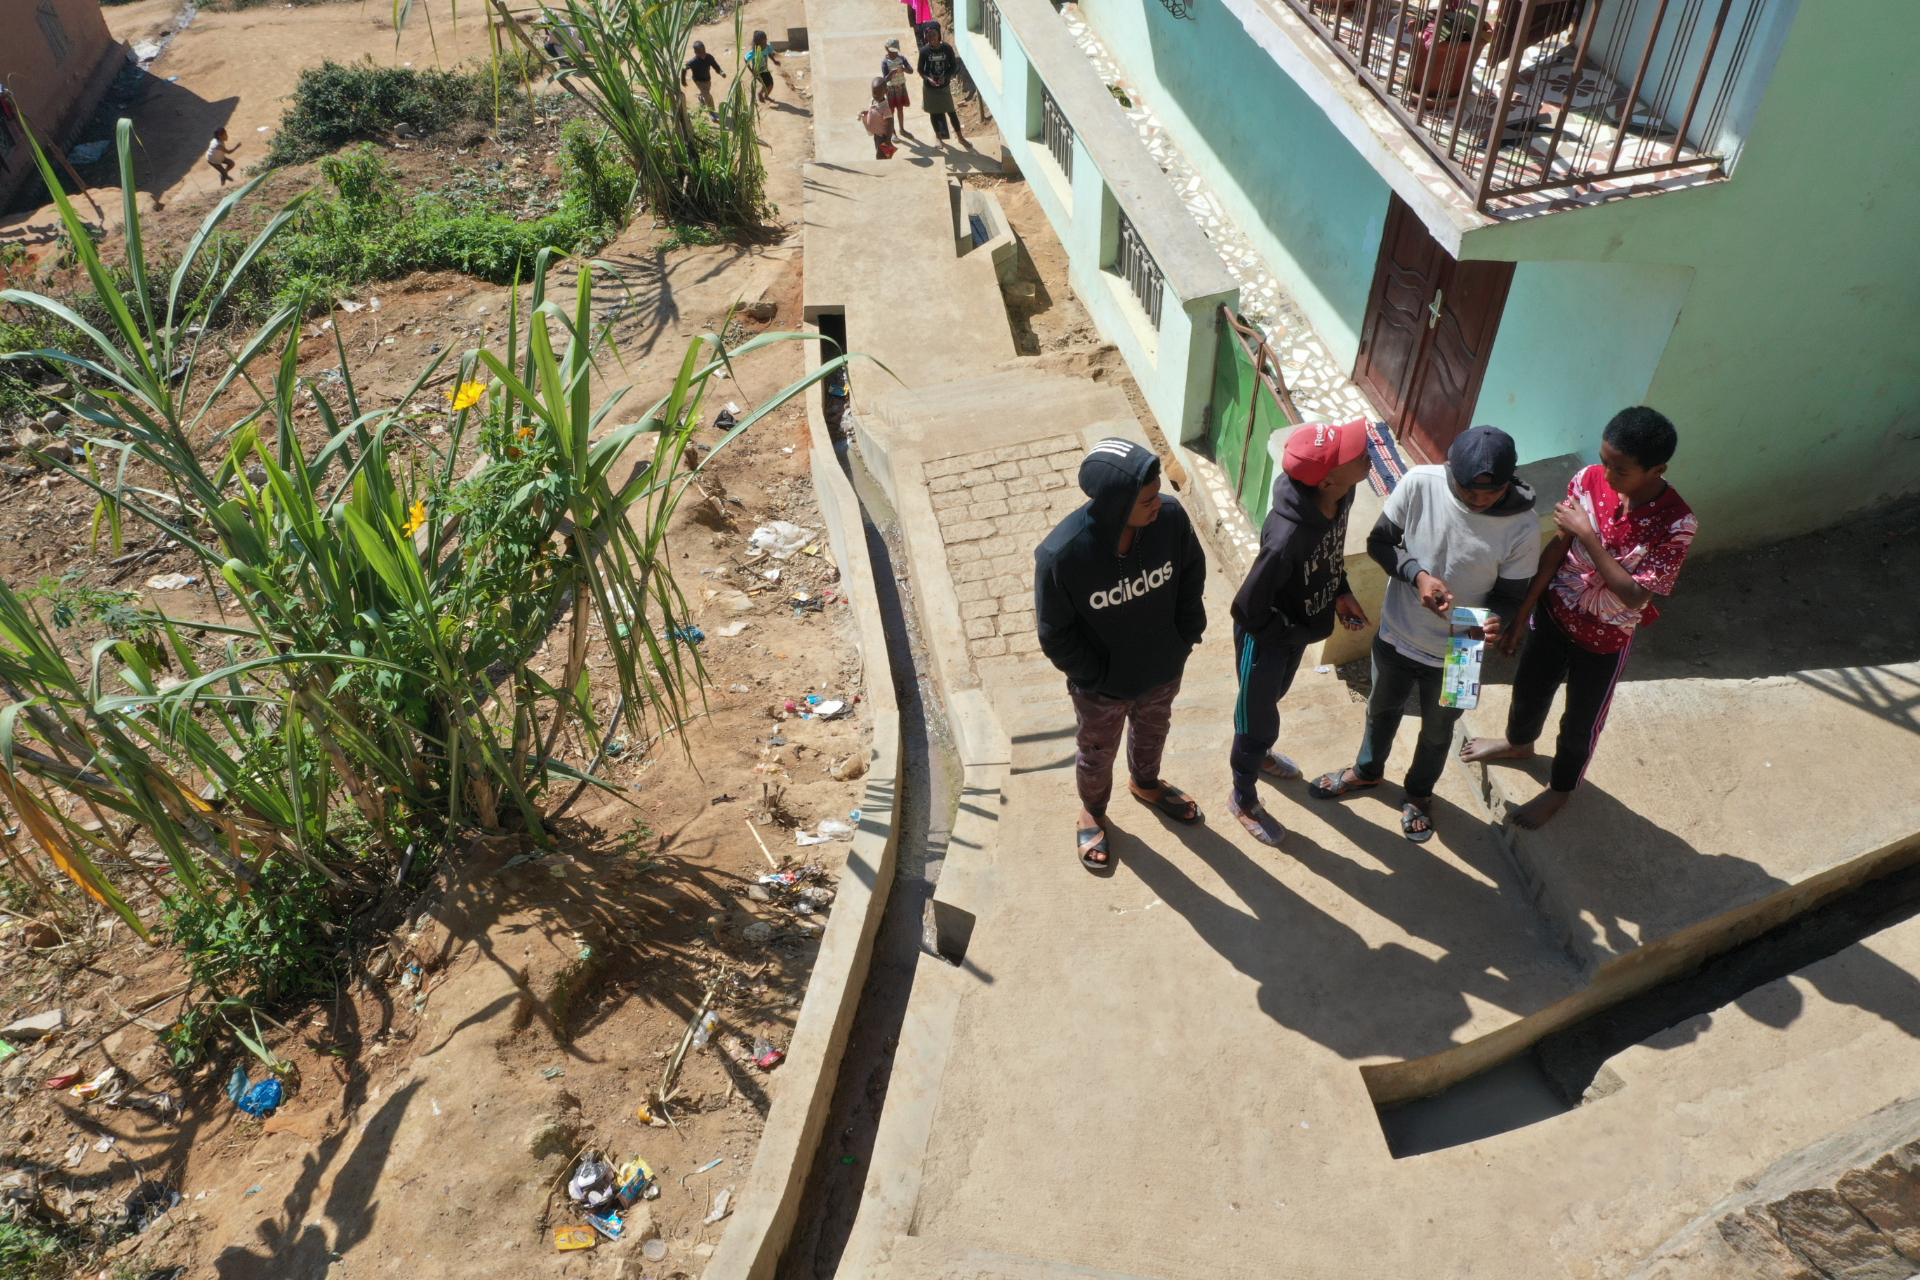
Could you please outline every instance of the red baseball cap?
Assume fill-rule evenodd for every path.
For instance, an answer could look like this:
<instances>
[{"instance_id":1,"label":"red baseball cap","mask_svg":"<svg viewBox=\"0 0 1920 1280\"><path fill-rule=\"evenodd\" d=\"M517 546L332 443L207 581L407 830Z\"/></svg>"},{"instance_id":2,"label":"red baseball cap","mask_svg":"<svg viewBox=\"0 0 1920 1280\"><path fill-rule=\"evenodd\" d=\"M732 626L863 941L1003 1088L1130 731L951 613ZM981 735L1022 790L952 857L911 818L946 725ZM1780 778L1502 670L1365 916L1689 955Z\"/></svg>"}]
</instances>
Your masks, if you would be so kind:
<instances>
[{"instance_id":1,"label":"red baseball cap","mask_svg":"<svg viewBox=\"0 0 1920 1280\"><path fill-rule=\"evenodd\" d=\"M1366 421L1362 419L1343 424L1305 423L1293 428L1286 438L1282 462L1285 473L1304 484L1317 485L1333 470L1362 456L1366 447Z\"/></svg>"}]
</instances>

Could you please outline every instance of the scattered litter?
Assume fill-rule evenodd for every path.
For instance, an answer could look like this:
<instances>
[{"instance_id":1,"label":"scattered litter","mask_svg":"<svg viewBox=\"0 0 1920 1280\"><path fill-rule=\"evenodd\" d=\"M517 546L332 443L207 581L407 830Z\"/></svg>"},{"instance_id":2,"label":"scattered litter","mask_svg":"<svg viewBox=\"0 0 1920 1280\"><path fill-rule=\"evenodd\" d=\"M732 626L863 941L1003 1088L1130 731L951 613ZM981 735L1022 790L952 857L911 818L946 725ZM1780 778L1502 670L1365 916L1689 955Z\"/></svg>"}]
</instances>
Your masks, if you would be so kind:
<instances>
[{"instance_id":1,"label":"scattered litter","mask_svg":"<svg viewBox=\"0 0 1920 1280\"><path fill-rule=\"evenodd\" d=\"M825 819L818 824L818 833L824 838L830 839L851 840L855 829L849 824L833 819Z\"/></svg>"},{"instance_id":2,"label":"scattered litter","mask_svg":"<svg viewBox=\"0 0 1920 1280\"><path fill-rule=\"evenodd\" d=\"M757 1037L753 1046L754 1064L764 1071L770 1070L784 1059L784 1053L765 1039Z\"/></svg>"},{"instance_id":3,"label":"scattered litter","mask_svg":"<svg viewBox=\"0 0 1920 1280\"><path fill-rule=\"evenodd\" d=\"M624 1233L624 1224L617 1213L610 1211L602 1213L587 1211L582 1215L591 1226L612 1241L618 1241Z\"/></svg>"},{"instance_id":4,"label":"scattered litter","mask_svg":"<svg viewBox=\"0 0 1920 1280\"><path fill-rule=\"evenodd\" d=\"M114 1136L104 1136L94 1144L93 1150L100 1153L104 1153L108 1151L112 1148L116 1140Z\"/></svg>"},{"instance_id":5,"label":"scattered litter","mask_svg":"<svg viewBox=\"0 0 1920 1280\"><path fill-rule=\"evenodd\" d=\"M568 1188L570 1199L591 1208L596 1208L612 1200L616 1193L613 1167L590 1151L577 1166Z\"/></svg>"},{"instance_id":6,"label":"scattered litter","mask_svg":"<svg viewBox=\"0 0 1920 1280\"><path fill-rule=\"evenodd\" d=\"M146 586L153 590L178 590L194 585L198 580L196 576L175 572L153 576L146 580Z\"/></svg>"},{"instance_id":7,"label":"scattered litter","mask_svg":"<svg viewBox=\"0 0 1920 1280\"><path fill-rule=\"evenodd\" d=\"M823 720L834 719L847 714L849 707L846 702L839 700L829 700L818 704L816 714Z\"/></svg>"},{"instance_id":8,"label":"scattered litter","mask_svg":"<svg viewBox=\"0 0 1920 1280\"><path fill-rule=\"evenodd\" d=\"M647 1105L643 1102L636 1107L636 1117L644 1123L651 1125L655 1123L655 1117Z\"/></svg>"},{"instance_id":9,"label":"scattered litter","mask_svg":"<svg viewBox=\"0 0 1920 1280\"><path fill-rule=\"evenodd\" d=\"M355 313L362 309L366 305L349 299L340 299L338 305L341 309L351 313Z\"/></svg>"},{"instance_id":10,"label":"scattered litter","mask_svg":"<svg viewBox=\"0 0 1920 1280\"><path fill-rule=\"evenodd\" d=\"M75 1142L70 1146L62 1160L62 1166L68 1168L75 1168L84 1158L89 1145L82 1139Z\"/></svg>"},{"instance_id":11,"label":"scattered litter","mask_svg":"<svg viewBox=\"0 0 1920 1280\"><path fill-rule=\"evenodd\" d=\"M249 1197L259 1192L262 1188L263 1184L255 1184L246 1191L243 1197Z\"/></svg>"},{"instance_id":12,"label":"scattered litter","mask_svg":"<svg viewBox=\"0 0 1920 1280\"><path fill-rule=\"evenodd\" d=\"M270 1077L248 1086L244 1069L236 1068L233 1079L229 1085L229 1092L239 1109L250 1117L261 1118L272 1115L284 1099L284 1087L278 1079ZM234 1088L235 1082L243 1086L238 1091Z\"/></svg>"},{"instance_id":13,"label":"scattered litter","mask_svg":"<svg viewBox=\"0 0 1920 1280\"><path fill-rule=\"evenodd\" d=\"M762 576L767 580L771 582L777 582L781 575L781 571L776 568L764 571Z\"/></svg>"},{"instance_id":14,"label":"scattered litter","mask_svg":"<svg viewBox=\"0 0 1920 1280\"><path fill-rule=\"evenodd\" d=\"M717 1157L701 1167L682 1176L681 1183L684 1189L688 1177L701 1175L710 1171L724 1162L725 1157Z\"/></svg>"},{"instance_id":15,"label":"scattered litter","mask_svg":"<svg viewBox=\"0 0 1920 1280\"><path fill-rule=\"evenodd\" d=\"M850 811L848 816L851 823L858 824L862 819L863 811L857 808Z\"/></svg>"},{"instance_id":16,"label":"scattered litter","mask_svg":"<svg viewBox=\"0 0 1920 1280\"><path fill-rule=\"evenodd\" d=\"M711 1011L705 1011L699 1018L690 1043L696 1048L704 1048L709 1041L713 1032L718 1026L717 1014Z\"/></svg>"},{"instance_id":17,"label":"scattered litter","mask_svg":"<svg viewBox=\"0 0 1920 1280\"><path fill-rule=\"evenodd\" d=\"M649 1198L650 1190L657 1195L656 1174L641 1156L635 1155L615 1174L616 1196L624 1207L630 1207L643 1198ZM640 1110L645 1111L644 1104Z\"/></svg>"},{"instance_id":18,"label":"scattered litter","mask_svg":"<svg viewBox=\"0 0 1920 1280\"><path fill-rule=\"evenodd\" d=\"M1322 665L1315 666L1315 672L1318 674L1328 674L1332 669L1331 665Z\"/></svg>"},{"instance_id":19,"label":"scattered litter","mask_svg":"<svg viewBox=\"0 0 1920 1280\"><path fill-rule=\"evenodd\" d=\"M723 1188L715 1198L712 1210L703 1220L703 1225L710 1225L728 1217L731 1188Z\"/></svg>"},{"instance_id":20,"label":"scattered litter","mask_svg":"<svg viewBox=\"0 0 1920 1280\"><path fill-rule=\"evenodd\" d=\"M560 1251L588 1249L595 1247L597 1240L593 1232L589 1227L577 1225L556 1227L554 1235L555 1248Z\"/></svg>"},{"instance_id":21,"label":"scattered litter","mask_svg":"<svg viewBox=\"0 0 1920 1280\"><path fill-rule=\"evenodd\" d=\"M831 776L838 781L851 781L863 776L867 771L869 763L866 753L853 753L844 760L832 765L830 769Z\"/></svg>"},{"instance_id":22,"label":"scattered litter","mask_svg":"<svg viewBox=\"0 0 1920 1280\"><path fill-rule=\"evenodd\" d=\"M642 1255L648 1260L657 1262L665 1258L668 1248L664 1239L655 1236L642 1243L641 1248Z\"/></svg>"},{"instance_id":23,"label":"scattered litter","mask_svg":"<svg viewBox=\"0 0 1920 1280\"><path fill-rule=\"evenodd\" d=\"M712 430L723 432L733 430L737 425L737 419L730 405L729 408L721 410L712 424Z\"/></svg>"},{"instance_id":24,"label":"scattered litter","mask_svg":"<svg viewBox=\"0 0 1920 1280\"><path fill-rule=\"evenodd\" d=\"M673 638L689 644L696 644L702 642L706 638L705 634L700 628L689 624L672 630L671 634Z\"/></svg>"},{"instance_id":25,"label":"scattered litter","mask_svg":"<svg viewBox=\"0 0 1920 1280\"><path fill-rule=\"evenodd\" d=\"M71 1091L73 1096L84 1101L91 1099L110 1084L118 1074L117 1069L111 1066L104 1069L91 1080L73 1087Z\"/></svg>"},{"instance_id":26,"label":"scattered litter","mask_svg":"<svg viewBox=\"0 0 1920 1280\"><path fill-rule=\"evenodd\" d=\"M67 160L76 167L95 163L103 157L113 144L107 140L78 145L67 153Z\"/></svg>"},{"instance_id":27,"label":"scattered litter","mask_svg":"<svg viewBox=\"0 0 1920 1280\"><path fill-rule=\"evenodd\" d=\"M0 1062L21 1052L10 1044L0 1039Z\"/></svg>"},{"instance_id":28,"label":"scattered litter","mask_svg":"<svg viewBox=\"0 0 1920 1280\"><path fill-rule=\"evenodd\" d=\"M812 556L818 556L820 549L819 545L816 543L808 546L803 549L803 553Z\"/></svg>"},{"instance_id":29,"label":"scattered litter","mask_svg":"<svg viewBox=\"0 0 1920 1280\"><path fill-rule=\"evenodd\" d=\"M747 941L756 945L764 945L772 941L776 934L774 926L764 921L756 921L745 926L742 930L742 937Z\"/></svg>"},{"instance_id":30,"label":"scattered litter","mask_svg":"<svg viewBox=\"0 0 1920 1280\"><path fill-rule=\"evenodd\" d=\"M565 1076L565 1067L556 1066L542 1070L540 1073L543 1079L551 1080Z\"/></svg>"},{"instance_id":31,"label":"scattered litter","mask_svg":"<svg viewBox=\"0 0 1920 1280\"><path fill-rule=\"evenodd\" d=\"M179 1192L159 1182L147 1181L138 1185L124 1203L129 1225L135 1233L146 1231L151 1225L180 1202L182 1198Z\"/></svg>"},{"instance_id":32,"label":"scattered litter","mask_svg":"<svg viewBox=\"0 0 1920 1280\"><path fill-rule=\"evenodd\" d=\"M829 835L813 835L802 829L796 829L796 843L801 846L810 846L828 843L832 841L833 837Z\"/></svg>"},{"instance_id":33,"label":"scattered litter","mask_svg":"<svg viewBox=\"0 0 1920 1280\"><path fill-rule=\"evenodd\" d=\"M724 638L733 638L741 634L752 624L748 621L742 620L715 629L713 635ZM737 687L735 691L748 691Z\"/></svg>"},{"instance_id":34,"label":"scattered litter","mask_svg":"<svg viewBox=\"0 0 1920 1280\"><path fill-rule=\"evenodd\" d=\"M810 531L785 521L776 521L771 524L757 527L749 539L750 546L758 550L765 551L777 560L787 559L807 546Z\"/></svg>"},{"instance_id":35,"label":"scattered litter","mask_svg":"<svg viewBox=\"0 0 1920 1280\"><path fill-rule=\"evenodd\" d=\"M729 401L725 407L726 412L737 416L741 411L739 406L733 402Z\"/></svg>"}]
</instances>

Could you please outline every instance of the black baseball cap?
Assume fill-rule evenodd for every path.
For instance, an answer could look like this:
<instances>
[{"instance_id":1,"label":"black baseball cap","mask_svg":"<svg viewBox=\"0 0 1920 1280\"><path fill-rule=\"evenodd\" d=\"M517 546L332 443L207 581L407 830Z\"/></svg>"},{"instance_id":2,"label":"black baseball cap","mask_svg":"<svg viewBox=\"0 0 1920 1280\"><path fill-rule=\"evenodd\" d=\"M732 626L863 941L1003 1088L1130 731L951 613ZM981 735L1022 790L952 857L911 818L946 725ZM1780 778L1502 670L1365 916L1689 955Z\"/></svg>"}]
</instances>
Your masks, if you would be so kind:
<instances>
[{"instance_id":1,"label":"black baseball cap","mask_svg":"<svg viewBox=\"0 0 1920 1280\"><path fill-rule=\"evenodd\" d=\"M1489 425L1477 425L1464 432L1454 440L1448 451L1448 464L1453 478L1460 487L1466 489L1494 489L1511 482L1517 467L1517 448L1508 433ZM1482 475L1491 475L1494 479L1489 483L1477 482Z\"/></svg>"}]
</instances>

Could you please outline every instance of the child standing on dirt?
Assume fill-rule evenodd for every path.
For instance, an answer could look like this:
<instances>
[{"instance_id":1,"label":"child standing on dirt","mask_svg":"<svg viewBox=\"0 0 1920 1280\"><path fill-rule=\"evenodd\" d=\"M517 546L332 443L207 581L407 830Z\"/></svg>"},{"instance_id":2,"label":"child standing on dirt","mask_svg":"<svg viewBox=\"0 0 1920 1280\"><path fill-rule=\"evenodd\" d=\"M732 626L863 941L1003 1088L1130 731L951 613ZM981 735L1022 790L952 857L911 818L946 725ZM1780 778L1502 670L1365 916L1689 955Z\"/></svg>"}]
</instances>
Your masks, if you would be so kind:
<instances>
[{"instance_id":1,"label":"child standing on dirt","mask_svg":"<svg viewBox=\"0 0 1920 1280\"><path fill-rule=\"evenodd\" d=\"M910 104L907 77L914 65L901 54L899 38L891 38L886 43L881 72L887 86L887 103L894 116L895 131L901 136L913 137L904 125L905 111Z\"/></svg>"},{"instance_id":2,"label":"child standing on dirt","mask_svg":"<svg viewBox=\"0 0 1920 1280\"><path fill-rule=\"evenodd\" d=\"M752 43L745 55L746 64L760 84L758 99L761 103L771 102L774 80L769 65L779 65L779 60L770 47L765 30L755 30L752 36Z\"/></svg>"},{"instance_id":3,"label":"child standing on dirt","mask_svg":"<svg viewBox=\"0 0 1920 1280\"><path fill-rule=\"evenodd\" d=\"M1289 689L1307 646L1331 636L1336 618L1352 630L1369 624L1364 610L1349 589L1345 564L1346 531L1355 486L1368 474L1365 420L1338 425L1314 423L1297 426L1286 436L1281 475L1274 480L1270 509L1262 526L1260 550L1231 607L1239 684L1230 761L1233 780L1228 809L1257 842L1276 847L1286 833L1258 799L1257 778L1298 779L1303 771L1290 757L1273 751L1280 729L1279 703Z\"/></svg>"},{"instance_id":4,"label":"child standing on dirt","mask_svg":"<svg viewBox=\"0 0 1920 1280\"><path fill-rule=\"evenodd\" d=\"M873 138L877 160L890 159L896 149L892 140L893 124L892 114L888 104L887 83L884 77L875 77L871 84L871 100L867 107L859 116L866 130Z\"/></svg>"},{"instance_id":5,"label":"child standing on dirt","mask_svg":"<svg viewBox=\"0 0 1920 1280\"><path fill-rule=\"evenodd\" d=\"M1663 476L1678 443L1675 428L1663 414L1642 405L1616 413L1603 432L1599 462L1577 473L1554 513L1559 532L1544 550L1513 628L1500 645L1510 655L1520 643L1519 623L1533 617L1515 674L1505 738L1472 738L1461 746L1465 762L1532 758L1557 688L1565 682L1566 696L1548 788L1512 814L1517 826L1536 829L1560 812L1584 775L1638 627L1660 617L1653 597L1670 595L1697 530L1696 517ZM1533 610L1544 595L1549 607L1535 616Z\"/></svg>"},{"instance_id":6,"label":"child standing on dirt","mask_svg":"<svg viewBox=\"0 0 1920 1280\"><path fill-rule=\"evenodd\" d=\"M948 139L948 123L961 144L971 150L972 146L962 133L951 91L951 81L961 67L956 51L943 38L938 23L933 23L928 25L930 38L921 49L917 65L923 88L922 105L931 118L935 134L943 143Z\"/></svg>"},{"instance_id":7,"label":"child standing on dirt","mask_svg":"<svg viewBox=\"0 0 1920 1280\"><path fill-rule=\"evenodd\" d=\"M724 78L726 74L717 60L707 51L703 41L694 41L692 47L693 56L683 67L681 81L683 88L687 83L690 74L700 101L711 117L716 110L711 88L711 75L716 72Z\"/></svg>"},{"instance_id":8,"label":"child standing on dirt","mask_svg":"<svg viewBox=\"0 0 1920 1280\"><path fill-rule=\"evenodd\" d=\"M230 179L230 174L236 163L230 158L239 148L239 144L229 144L227 130L223 127L218 127L214 132L205 155L206 162L220 174L220 185L226 185Z\"/></svg>"}]
</instances>

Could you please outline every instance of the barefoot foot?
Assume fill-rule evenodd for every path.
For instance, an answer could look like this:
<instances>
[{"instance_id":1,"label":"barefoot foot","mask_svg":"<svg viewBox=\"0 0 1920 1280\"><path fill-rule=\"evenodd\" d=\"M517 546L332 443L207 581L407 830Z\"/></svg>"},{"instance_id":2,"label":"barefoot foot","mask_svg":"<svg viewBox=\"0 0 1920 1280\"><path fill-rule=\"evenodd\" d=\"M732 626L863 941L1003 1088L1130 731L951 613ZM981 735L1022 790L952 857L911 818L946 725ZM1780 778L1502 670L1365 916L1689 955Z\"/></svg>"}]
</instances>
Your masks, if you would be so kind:
<instances>
[{"instance_id":1,"label":"barefoot foot","mask_svg":"<svg viewBox=\"0 0 1920 1280\"><path fill-rule=\"evenodd\" d=\"M1512 812L1511 819L1518 826L1524 829L1533 830L1543 826L1562 809L1571 797L1571 793L1549 789L1543 791L1533 799Z\"/></svg>"},{"instance_id":2,"label":"barefoot foot","mask_svg":"<svg viewBox=\"0 0 1920 1280\"><path fill-rule=\"evenodd\" d=\"M1496 759L1512 759L1521 760L1531 758L1535 753L1531 743L1515 745L1504 738L1477 737L1467 739L1463 742L1459 756L1465 763L1473 763Z\"/></svg>"}]
</instances>

